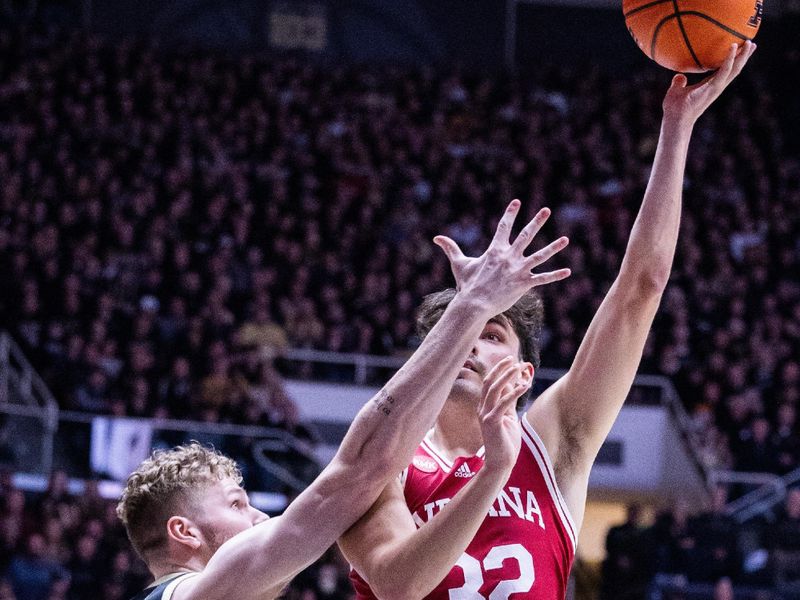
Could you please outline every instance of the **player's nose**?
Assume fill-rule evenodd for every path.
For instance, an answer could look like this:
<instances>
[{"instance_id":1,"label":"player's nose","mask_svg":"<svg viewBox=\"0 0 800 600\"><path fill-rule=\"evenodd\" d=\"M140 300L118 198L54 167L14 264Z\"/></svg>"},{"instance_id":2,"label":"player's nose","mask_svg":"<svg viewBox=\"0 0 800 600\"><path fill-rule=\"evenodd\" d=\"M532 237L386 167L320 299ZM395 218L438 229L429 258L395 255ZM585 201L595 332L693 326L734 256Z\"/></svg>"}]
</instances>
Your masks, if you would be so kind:
<instances>
[{"instance_id":1,"label":"player's nose","mask_svg":"<svg viewBox=\"0 0 800 600\"><path fill-rule=\"evenodd\" d=\"M251 517L253 525L256 525L260 523L269 519L269 516L265 513L251 506Z\"/></svg>"}]
</instances>

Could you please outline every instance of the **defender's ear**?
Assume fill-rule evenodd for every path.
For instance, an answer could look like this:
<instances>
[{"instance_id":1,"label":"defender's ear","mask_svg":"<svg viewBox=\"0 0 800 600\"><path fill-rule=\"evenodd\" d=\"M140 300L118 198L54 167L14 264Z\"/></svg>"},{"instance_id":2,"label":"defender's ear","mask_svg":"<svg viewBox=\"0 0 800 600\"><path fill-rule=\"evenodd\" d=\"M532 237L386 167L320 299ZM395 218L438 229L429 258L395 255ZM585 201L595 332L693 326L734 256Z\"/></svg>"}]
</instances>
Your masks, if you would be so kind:
<instances>
[{"instance_id":1,"label":"defender's ear","mask_svg":"<svg viewBox=\"0 0 800 600\"><path fill-rule=\"evenodd\" d=\"M167 533L169 538L196 551L202 545L203 541L202 535L199 529L192 520L181 516L171 516L167 523Z\"/></svg>"}]
</instances>

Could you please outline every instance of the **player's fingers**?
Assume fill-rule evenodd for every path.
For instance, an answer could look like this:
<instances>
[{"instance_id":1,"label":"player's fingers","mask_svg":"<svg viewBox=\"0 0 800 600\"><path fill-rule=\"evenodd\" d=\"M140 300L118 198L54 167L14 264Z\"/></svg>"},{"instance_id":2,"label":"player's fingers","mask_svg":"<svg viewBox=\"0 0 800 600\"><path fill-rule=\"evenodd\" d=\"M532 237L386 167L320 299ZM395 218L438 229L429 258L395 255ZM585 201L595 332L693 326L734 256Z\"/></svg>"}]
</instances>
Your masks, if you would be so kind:
<instances>
[{"instance_id":1,"label":"player's fingers","mask_svg":"<svg viewBox=\"0 0 800 600\"><path fill-rule=\"evenodd\" d=\"M485 418L489 419L498 418L504 414L506 407L509 391L513 389L515 381L519 377L521 372L519 364L513 364L508 367L496 381L492 383L486 395L487 399L485 407Z\"/></svg>"},{"instance_id":2,"label":"player's fingers","mask_svg":"<svg viewBox=\"0 0 800 600\"><path fill-rule=\"evenodd\" d=\"M736 77L741 72L745 65L756 50L756 44L749 40L747 40L740 48L740 50L735 59L733 70L732 77Z\"/></svg>"},{"instance_id":3,"label":"player's fingers","mask_svg":"<svg viewBox=\"0 0 800 600\"><path fill-rule=\"evenodd\" d=\"M434 243L442 249L447 257L451 264L453 264L465 258L463 253L457 243L449 237L443 235L439 235L433 238Z\"/></svg>"},{"instance_id":4,"label":"player's fingers","mask_svg":"<svg viewBox=\"0 0 800 600\"><path fill-rule=\"evenodd\" d=\"M528 269L532 269L540 265L565 248L569 243L569 238L562 236L528 257L526 257L526 266Z\"/></svg>"},{"instance_id":5,"label":"player's fingers","mask_svg":"<svg viewBox=\"0 0 800 600\"><path fill-rule=\"evenodd\" d=\"M495 406L502 395L502 391L505 386L513 381L515 376L519 373L519 364L505 358L502 362L502 368L497 370L493 369L490 373L491 377L488 376L484 381L484 396L491 407ZM499 362L496 366L500 366Z\"/></svg>"},{"instance_id":6,"label":"player's fingers","mask_svg":"<svg viewBox=\"0 0 800 600\"><path fill-rule=\"evenodd\" d=\"M499 361L484 375L482 387L485 396L490 387L502 374L509 366L513 364L514 359L510 354Z\"/></svg>"},{"instance_id":7,"label":"player's fingers","mask_svg":"<svg viewBox=\"0 0 800 600\"><path fill-rule=\"evenodd\" d=\"M516 415L516 408L518 399L529 389L532 381L523 381L519 380L508 382L502 389L496 405L491 410L486 419L501 419L505 417ZM515 377L521 375L521 370L515 370Z\"/></svg>"},{"instance_id":8,"label":"player's fingers","mask_svg":"<svg viewBox=\"0 0 800 600\"><path fill-rule=\"evenodd\" d=\"M514 199L509 204L499 222L492 241L491 245L509 245L510 234L521 204L518 199Z\"/></svg>"},{"instance_id":9,"label":"player's fingers","mask_svg":"<svg viewBox=\"0 0 800 600\"><path fill-rule=\"evenodd\" d=\"M516 414L516 404L519 398L531 387L532 381L528 380L529 381L519 381L514 383L504 396L500 404L503 414Z\"/></svg>"},{"instance_id":10,"label":"player's fingers","mask_svg":"<svg viewBox=\"0 0 800 600\"><path fill-rule=\"evenodd\" d=\"M538 211L534 217L520 232L512 245L521 255L546 222L552 213L548 207L543 207Z\"/></svg>"},{"instance_id":11,"label":"player's fingers","mask_svg":"<svg viewBox=\"0 0 800 600\"><path fill-rule=\"evenodd\" d=\"M723 62L717 70L701 80L700 82L690 87L690 89L702 91L706 94L710 94L711 99L716 98L722 91L729 81L738 46L732 43L727 55Z\"/></svg>"},{"instance_id":12,"label":"player's fingers","mask_svg":"<svg viewBox=\"0 0 800 600\"><path fill-rule=\"evenodd\" d=\"M686 76L681 73L677 73L673 78L671 84L671 88L685 88L688 81Z\"/></svg>"},{"instance_id":13,"label":"player's fingers","mask_svg":"<svg viewBox=\"0 0 800 600\"><path fill-rule=\"evenodd\" d=\"M727 55L717 72L712 78L712 83L716 85L716 87L723 87L729 82L738 50L739 50L738 44L731 44Z\"/></svg>"},{"instance_id":14,"label":"player's fingers","mask_svg":"<svg viewBox=\"0 0 800 600\"><path fill-rule=\"evenodd\" d=\"M571 271L569 268L565 268L554 271L542 273L531 274L530 283L531 287L536 287L544 285L565 279L571 275Z\"/></svg>"}]
</instances>

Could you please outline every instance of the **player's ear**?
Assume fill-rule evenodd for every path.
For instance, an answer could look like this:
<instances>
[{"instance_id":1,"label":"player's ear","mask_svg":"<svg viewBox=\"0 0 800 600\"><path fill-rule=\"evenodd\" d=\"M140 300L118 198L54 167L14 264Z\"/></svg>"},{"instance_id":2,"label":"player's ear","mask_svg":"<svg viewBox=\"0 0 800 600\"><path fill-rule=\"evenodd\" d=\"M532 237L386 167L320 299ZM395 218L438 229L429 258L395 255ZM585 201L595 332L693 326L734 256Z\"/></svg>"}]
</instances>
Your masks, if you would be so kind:
<instances>
[{"instance_id":1,"label":"player's ear","mask_svg":"<svg viewBox=\"0 0 800 600\"><path fill-rule=\"evenodd\" d=\"M180 544L196 550L202 545L203 541L200 529L196 526L192 520L181 516L171 516L167 522L167 532L168 538Z\"/></svg>"},{"instance_id":2,"label":"player's ear","mask_svg":"<svg viewBox=\"0 0 800 600\"><path fill-rule=\"evenodd\" d=\"M529 384L533 381L535 370L533 365L529 362L522 362L521 365L521 375L522 380L525 384Z\"/></svg>"}]
</instances>

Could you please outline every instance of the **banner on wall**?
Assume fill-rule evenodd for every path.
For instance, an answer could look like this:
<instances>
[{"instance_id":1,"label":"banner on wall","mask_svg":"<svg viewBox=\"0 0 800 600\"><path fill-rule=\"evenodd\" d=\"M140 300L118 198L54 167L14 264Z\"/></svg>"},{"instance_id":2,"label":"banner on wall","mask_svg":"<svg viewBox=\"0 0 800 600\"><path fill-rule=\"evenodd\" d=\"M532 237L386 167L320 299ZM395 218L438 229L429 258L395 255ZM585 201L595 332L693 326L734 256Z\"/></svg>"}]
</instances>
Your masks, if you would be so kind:
<instances>
[{"instance_id":1,"label":"banner on wall","mask_svg":"<svg viewBox=\"0 0 800 600\"><path fill-rule=\"evenodd\" d=\"M150 454L153 431L151 423L147 420L103 417L94 417L91 424L91 437L90 462L93 472L108 476L119 481L124 481L133 470Z\"/></svg>"}]
</instances>

